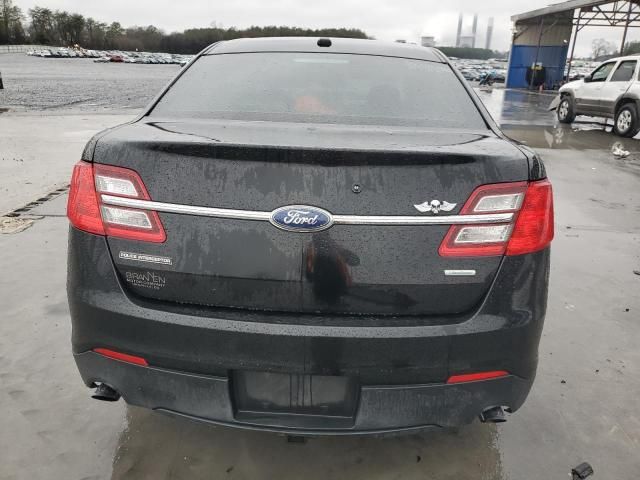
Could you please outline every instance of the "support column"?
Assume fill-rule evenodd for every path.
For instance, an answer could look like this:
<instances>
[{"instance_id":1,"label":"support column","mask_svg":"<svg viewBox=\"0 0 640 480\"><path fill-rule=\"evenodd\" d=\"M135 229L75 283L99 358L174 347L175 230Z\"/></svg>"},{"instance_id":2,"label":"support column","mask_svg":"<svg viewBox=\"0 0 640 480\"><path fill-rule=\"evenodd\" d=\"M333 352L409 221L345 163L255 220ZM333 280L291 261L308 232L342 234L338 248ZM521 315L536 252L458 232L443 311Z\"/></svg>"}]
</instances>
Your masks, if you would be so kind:
<instances>
[{"instance_id":1,"label":"support column","mask_svg":"<svg viewBox=\"0 0 640 480\"><path fill-rule=\"evenodd\" d=\"M537 65L539 56L544 27L544 17L541 15L539 25L539 34L535 58L532 69L531 79L530 80L529 89L533 89L533 84L535 76L535 66Z\"/></svg>"},{"instance_id":2,"label":"support column","mask_svg":"<svg viewBox=\"0 0 640 480\"><path fill-rule=\"evenodd\" d=\"M625 20L625 24L620 51L620 56L624 55L624 53L623 53L627 35L630 20L630 16L632 13L633 5L631 1L629 1L628 4L628 12Z\"/></svg>"},{"instance_id":3,"label":"support column","mask_svg":"<svg viewBox=\"0 0 640 480\"><path fill-rule=\"evenodd\" d=\"M582 10L580 10L575 28L575 32L573 36L572 43L569 60L567 74L567 82L569 82L570 75L572 66L572 62L574 55L577 38L580 28L580 22L581 18Z\"/></svg>"}]
</instances>

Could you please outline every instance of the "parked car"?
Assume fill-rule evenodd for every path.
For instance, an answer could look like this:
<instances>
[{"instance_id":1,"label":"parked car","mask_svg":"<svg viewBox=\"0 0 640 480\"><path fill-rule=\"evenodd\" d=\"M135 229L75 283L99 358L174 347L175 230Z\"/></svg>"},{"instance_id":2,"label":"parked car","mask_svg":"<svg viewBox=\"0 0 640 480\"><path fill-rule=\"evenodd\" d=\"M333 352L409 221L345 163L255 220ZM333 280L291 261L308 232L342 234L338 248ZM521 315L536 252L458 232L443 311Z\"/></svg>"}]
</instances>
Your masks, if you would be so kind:
<instances>
[{"instance_id":1,"label":"parked car","mask_svg":"<svg viewBox=\"0 0 640 480\"><path fill-rule=\"evenodd\" d=\"M640 87L638 67L639 56L627 56L611 59L601 64L593 72L582 79L564 84L559 91L559 97L552 103L552 108L556 108L558 120L562 123L572 123L577 115L610 118L614 121L613 130L616 134L625 137L634 137L640 130L640 120L639 116L640 108Z\"/></svg>"},{"instance_id":2,"label":"parked car","mask_svg":"<svg viewBox=\"0 0 640 480\"><path fill-rule=\"evenodd\" d=\"M440 51L406 44L350 39L272 38L222 41L204 50L136 121L98 134L88 144L73 173L68 204L70 222L67 290L73 328L73 354L84 382L101 400L115 400L209 423L302 434L361 434L459 426L475 420L498 422L522 406L534 380L546 307L553 222L552 187L536 153L504 136L473 91Z\"/></svg>"}]
</instances>

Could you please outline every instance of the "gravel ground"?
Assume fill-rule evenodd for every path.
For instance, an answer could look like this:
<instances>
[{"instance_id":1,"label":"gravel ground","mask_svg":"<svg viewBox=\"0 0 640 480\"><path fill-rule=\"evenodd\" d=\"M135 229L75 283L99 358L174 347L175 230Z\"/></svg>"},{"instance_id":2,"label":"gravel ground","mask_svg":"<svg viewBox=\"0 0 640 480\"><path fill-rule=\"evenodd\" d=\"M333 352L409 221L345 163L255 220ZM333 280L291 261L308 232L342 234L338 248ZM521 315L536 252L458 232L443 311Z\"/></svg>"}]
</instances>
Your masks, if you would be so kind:
<instances>
[{"instance_id":1,"label":"gravel ground","mask_svg":"<svg viewBox=\"0 0 640 480\"><path fill-rule=\"evenodd\" d=\"M154 96L181 68L177 65L151 65L104 63L94 63L92 59L68 58L47 58L33 57L22 54L0 54L0 69L4 83L4 90L0 90L0 106L15 111L72 110L96 113L103 111L111 112L144 107Z\"/></svg>"}]
</instances>

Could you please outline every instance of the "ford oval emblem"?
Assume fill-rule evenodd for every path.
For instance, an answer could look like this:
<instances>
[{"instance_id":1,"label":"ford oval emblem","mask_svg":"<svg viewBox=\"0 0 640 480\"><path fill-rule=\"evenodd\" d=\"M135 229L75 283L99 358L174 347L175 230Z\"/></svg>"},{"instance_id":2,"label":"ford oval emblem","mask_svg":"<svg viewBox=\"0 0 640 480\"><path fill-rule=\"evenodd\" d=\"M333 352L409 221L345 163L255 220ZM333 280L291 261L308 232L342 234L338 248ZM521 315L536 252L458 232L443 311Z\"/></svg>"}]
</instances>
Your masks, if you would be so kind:
<instances>
[{"instance_id":1,"label":"ford oval emblem","mask_svg":"<svg viewBox=\"0 0 640 480\"><path fill-rule=\"evenodd\" d=\"M275 226L284 230L298 232L314 232L324 230L332 226L333 222L332 216L328 211L315 207L303 205L293 205L279 208L275 210L271 213L270 222Z\"/></svg>"}]
</instances>

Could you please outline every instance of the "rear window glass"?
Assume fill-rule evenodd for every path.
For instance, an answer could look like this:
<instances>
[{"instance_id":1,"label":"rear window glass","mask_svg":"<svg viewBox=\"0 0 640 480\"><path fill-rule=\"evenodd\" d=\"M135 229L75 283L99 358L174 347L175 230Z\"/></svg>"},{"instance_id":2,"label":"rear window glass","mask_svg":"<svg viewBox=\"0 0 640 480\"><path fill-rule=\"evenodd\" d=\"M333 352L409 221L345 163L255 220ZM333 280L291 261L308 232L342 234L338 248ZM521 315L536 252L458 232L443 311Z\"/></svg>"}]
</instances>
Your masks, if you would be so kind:
<instances>
[{"instance_id":1,"label":"rear window glass","mask_svg":"<svg viewBox=\"0 0 640 480\"><path fill-rule=\"evenodd\" d=\"M622 61L612 76L610 82L626 82L631 80L636 67L636 61Z\"/></svg>"},{"instance_id":2,"label":"rear window glass","mask_svg":"<svg viewBox=\"0 0 640 480\"><path fill-rule=\"evenodd\" d=\"M155 117L225 118L231 119L373 125L436 127L451 127L475 129L487 129L486 125L469 95L448 65L420 60L364 55L300 53L278 53L247 53L204 56L197 60L162 98L150 114Z\"/></svg>"}]
</instances>

